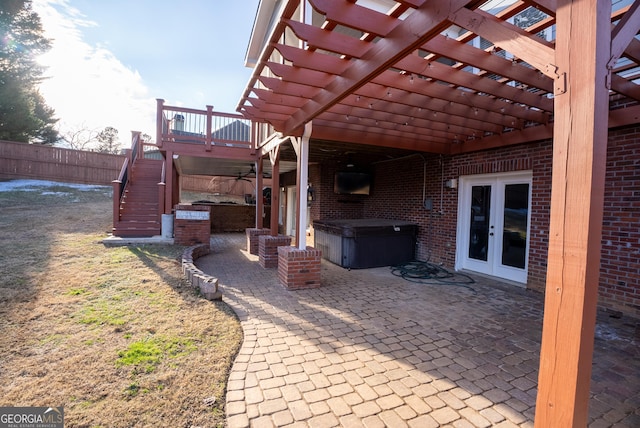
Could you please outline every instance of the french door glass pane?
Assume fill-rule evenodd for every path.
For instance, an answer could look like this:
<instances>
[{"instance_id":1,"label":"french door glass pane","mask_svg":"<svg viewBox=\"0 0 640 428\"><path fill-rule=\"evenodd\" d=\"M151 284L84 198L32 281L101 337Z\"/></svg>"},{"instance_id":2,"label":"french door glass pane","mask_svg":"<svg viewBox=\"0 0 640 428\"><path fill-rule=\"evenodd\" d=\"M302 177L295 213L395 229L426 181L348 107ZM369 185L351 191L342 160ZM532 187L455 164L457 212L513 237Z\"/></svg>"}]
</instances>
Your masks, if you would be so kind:
<instances>
[{"instance_id":1,"label":"french door glass pane","mask_svg":"<svg viewBox=\"0 0 640 428\"><path fill-rule=\"evenodd\" d=\"M529 204L529 184L510 184L505 186L504 211L504 221L502 255L502 264L508 266L525 269L527 234L527 227Z\"/></svg>"},{"instance_id":2,"label":"french door glass pane","mask_svg":"<svg viewBox=\"0 0 640 428\"><path fill-rule=\"evenodd\" d=\"M485 186L472 186L471 199L471 212L469 250L469 258L478 260L487 261L490 213L491 185Z\"/></svg>"}]
</instances>

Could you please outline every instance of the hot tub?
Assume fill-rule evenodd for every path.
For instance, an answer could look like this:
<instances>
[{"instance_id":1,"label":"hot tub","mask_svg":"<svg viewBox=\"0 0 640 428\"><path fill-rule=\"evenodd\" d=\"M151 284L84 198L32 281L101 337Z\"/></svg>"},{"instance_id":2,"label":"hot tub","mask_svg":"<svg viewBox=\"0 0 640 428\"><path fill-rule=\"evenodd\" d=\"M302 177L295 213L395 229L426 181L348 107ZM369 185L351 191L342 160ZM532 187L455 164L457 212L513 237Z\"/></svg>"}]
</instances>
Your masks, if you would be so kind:
<instances>
[{"instance_id":1,"label":"hot tub","mask_svg":"<svg viewBox=\"0 0 640 428\"><path fill-rule=\"evenodd\" d=\"M344 268L366 268L395 265L404 263L414 260L417 229L417 225L406 221L382 219L349 219L345 220L317 220L313 222L314 232L314 247L322 251L323 258Z\"/></svg>"}]
</instances>

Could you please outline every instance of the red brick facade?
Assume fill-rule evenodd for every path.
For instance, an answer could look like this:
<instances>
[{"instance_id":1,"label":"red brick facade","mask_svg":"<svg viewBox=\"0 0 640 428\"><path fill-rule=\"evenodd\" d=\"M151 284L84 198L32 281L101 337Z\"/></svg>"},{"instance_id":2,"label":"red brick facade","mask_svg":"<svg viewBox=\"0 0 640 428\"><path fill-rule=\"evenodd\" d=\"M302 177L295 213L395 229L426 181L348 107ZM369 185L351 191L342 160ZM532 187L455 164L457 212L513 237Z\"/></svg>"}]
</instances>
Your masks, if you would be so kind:
<instances>
[{"instance_id":1,"label":"red brick facade","mask_svg":"<svg viewBox=\"0 0 640 428\"><path fill-rule=\"evenodd\" d=\"M358 218L388 218L412 221L419 225L417 258L443 264L451 270L455 264L456 232L458 216L458 189L443 186L444 181L466 175L485 174L528 170L532 172L532 196L527 288L544 291L546 276L551 187L552 144L547 141L453 156L416 155L371 166L374 177L371 195L336 195L333 191L333 178L336 166L322 164L319 171L312 170L316 200L311 207L311 219ZM640 318L640 126L611 131L608 146L607 181L605 191L600 290L600 306ZM430 211L423 207L423 196L432 200L433 207Z\"/></svg>"}]
</instances>

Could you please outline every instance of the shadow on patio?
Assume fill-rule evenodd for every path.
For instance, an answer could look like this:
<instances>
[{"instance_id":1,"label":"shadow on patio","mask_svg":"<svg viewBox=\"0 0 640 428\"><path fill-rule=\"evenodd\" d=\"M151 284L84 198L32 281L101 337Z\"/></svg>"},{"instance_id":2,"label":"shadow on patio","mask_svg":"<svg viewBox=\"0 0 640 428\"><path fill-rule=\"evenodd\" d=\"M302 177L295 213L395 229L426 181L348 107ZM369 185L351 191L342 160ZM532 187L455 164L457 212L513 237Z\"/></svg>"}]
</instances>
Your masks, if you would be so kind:
<instances>
[{"instance_id":1,"label":"shadow on patio","mask_svg":"<svg viewBox=\"0 0 640 428\"><path fill-rule=\"evenodd\" d=\"M276 270L263 269L255 257L246 252L246 237L239 234L212 235L212 253L196 262L200 269L219 278L224 299L239 316L244 332L244 342L232 370L227 391L227 414L229 427L258 426L386 426L397 427L478 426L533 427L542 318L543 296L476 276L473 291L463 287L415 284L392 275L389 268L347 270L322 260L322 289L288 291L278 282ZM597 324L590 406L590 427L640 427L640 350L638 343L638 320L613 318L601 313Z\"/></svg>"}]
</instances>

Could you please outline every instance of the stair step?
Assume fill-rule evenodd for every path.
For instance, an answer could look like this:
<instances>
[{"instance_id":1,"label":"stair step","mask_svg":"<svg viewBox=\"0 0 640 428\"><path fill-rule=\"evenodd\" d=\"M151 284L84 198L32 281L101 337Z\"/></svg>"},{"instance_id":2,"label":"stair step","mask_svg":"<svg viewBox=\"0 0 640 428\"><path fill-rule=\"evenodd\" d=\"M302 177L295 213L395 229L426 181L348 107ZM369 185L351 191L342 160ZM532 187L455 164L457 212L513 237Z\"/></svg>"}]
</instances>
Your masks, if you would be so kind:
<instances>
[{"instance_id":1,"label":"stair step","mask_svg":"<svg viewBox=\"0 0 640 428\"><path fill-rule=\"evenodd\" d=\"M132 230L122 230L117 228L112 230L112 235L119 237L150 237L160 235L160 230L138 230L140 229Z\"/></svg>"},{"instance_id":2,"label":"stair step","mask_svg":"<svg viewBox=\"0 0 640 428\"><path fill-rule=\"evenodd\" d=\"M158 223L158 214L131 213L120 214L120 221L136 221L145 222Z\"/></svg>"},{"instance_id":3,"label":"stair step","mask_svg":"<svg viewBox=\"0 0 640 428\"><path fill-rule=\"evenodd\" d=\"M158 222L150 221L143 221L128 220L124 221L119 221L114 228L118 230L132 230L136 229L145 230L159 230L161 226Z\"/></svg>"},{"instance_id":4,"label":"stair step","mask_svg":"<svg viewBox=\"0 0 640 428\"><path fill-rule=\"evenodd\" d=\"M157 225L147 225L146 223L128 222L121 222L113 229L118 230L130 230L153 231L160 231L161 226Z\"/></svg>"},{"instance_id":5,"label":"stair step","mask_svg":"<svg viewBox=\"0 0 640 428\"><path fill-rule=\"evenodd\" d=\"M145 220L150 219L154 221L158 221L158 210L153 212L149 211L143 212L145 211L120 211L120 219L127 218L144 218Z\"/></svg>"},{"instance_id":6,"label":"stair step","mask_svg":"<svg viewBox=\"0 0 640 428\"><path fill-rule=\"evenodd\" d=\"M120 208L120 212L130 212L135 213L133 212L144 213L158 213L159 209L158 204L137 204L122 204Z\"/></svg>"},{"instance_id":7,"label":"stair step","mask_svg":"<svg viewBox=\"0 0 640 428\"><path fill-rule=\"evenodd\" d=\"M160 180L163 162L159 160L138 158L134 163L129 175L132 179L128 185L120 205L120 221L114 222L113 235L123 237L146 237L159 235L161 231L159 208L159 199L158 184Z\"/></svg>"},{"instance_id":8,"label":"stair step","mask_svg":"<svg viewBox=\"0 0 640 428\"><path fill-rule=\"evenodd\" d=\"M158 190L157 179L147 181L139 180L141 179L137 179L130 183L130 184L141 189L149 190L153 190L157 191Z\"/></svg>"},{"instance_id":9,"label":"stair step","mask_svg":"<svg viewBox=\"0 0 640 428\"><path fill-rule=\"evenodd\" d=\"M155 217L150 216L125 215L127 216L121 216L120 221L122 223L129 222L133 223L146 224L158 224L158 223Z\"/></svg>"},{"instance_id":10,"label":"stair step","mask_svg":"<svg viewBox=\"0 0 640 428\"><path fill-rule=\"evenodd\" d=\"M156 207L158 204L158 202L149 200L138 199L130 200L132 199L127 199L123 201L122 200L122 205L131 207L138 206L146 207L155 205Z\"/></svg>"}]
</instances>

